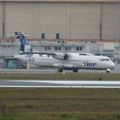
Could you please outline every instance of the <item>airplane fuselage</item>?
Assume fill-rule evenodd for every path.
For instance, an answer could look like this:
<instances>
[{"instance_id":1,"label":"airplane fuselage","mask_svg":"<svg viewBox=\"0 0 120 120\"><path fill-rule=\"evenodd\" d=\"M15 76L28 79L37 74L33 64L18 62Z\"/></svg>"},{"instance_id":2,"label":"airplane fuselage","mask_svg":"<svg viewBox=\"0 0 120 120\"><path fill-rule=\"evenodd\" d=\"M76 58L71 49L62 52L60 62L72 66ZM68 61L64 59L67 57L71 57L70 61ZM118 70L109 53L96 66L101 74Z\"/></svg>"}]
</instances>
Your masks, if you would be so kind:
<instances>
[{"instance_id":1,"label":"airplane fuselage","mask_svg":"<svg viewBox=\"0 0 120 120\"><path fill-rule=\"evenodd\" d=\"M81 55L78 53L69 53L69 58L65 60L63 59L57 59L50 55L51 56L45 55L41 55L41 56L37 54L29 55L18 55L15 57L25 62L29 62L31 64L37 65L43 67L53 67L65 69L75 69L73 68L78 69L97 69L102 70L113 69L115 65L109 58L110 57L103 56L87 55Z\"/></svg>"}]
</instances>

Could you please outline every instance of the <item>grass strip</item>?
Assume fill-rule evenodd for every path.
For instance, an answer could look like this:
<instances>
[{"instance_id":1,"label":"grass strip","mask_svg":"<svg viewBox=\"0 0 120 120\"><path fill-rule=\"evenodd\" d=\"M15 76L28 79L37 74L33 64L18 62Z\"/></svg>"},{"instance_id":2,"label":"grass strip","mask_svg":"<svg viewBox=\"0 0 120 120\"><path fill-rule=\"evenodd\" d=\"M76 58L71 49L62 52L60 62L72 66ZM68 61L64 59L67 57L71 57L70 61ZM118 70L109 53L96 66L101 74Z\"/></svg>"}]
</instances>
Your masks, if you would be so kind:
<instances>
[{"instance_id":1,"label":"grass strip","mask_svg":"<svg viewBox=\"0 0 120 120\"><path fill-rule=\"evenodd\" d=\"M99 72L95 73L91 73L87 72L89 73L68 73L64 74L60 73L52 73L48 74L46 73L42 74L44 73L37 74L33 73L35 74L28 74L30 73L25 74L19 73L0 73L0 79L20 79L18 80L26 79L26 80L30 79L35 80L33 79L40 80L120 80L120 74L118 73L97 73Z\"/></svg>"},{"instance_id":2,"label":"grass strip","mask_svg":"<svg viewBox=\"0 0 120 120\"><path fill-rule=\"evenodd\" d=\"M40 120L67 120L65 119L74 120L119 120L120 118L120 90L118 89L43 89L24 89L6 88L1 88L0 91L0 120Z\"/></svg>"}]
</instances>

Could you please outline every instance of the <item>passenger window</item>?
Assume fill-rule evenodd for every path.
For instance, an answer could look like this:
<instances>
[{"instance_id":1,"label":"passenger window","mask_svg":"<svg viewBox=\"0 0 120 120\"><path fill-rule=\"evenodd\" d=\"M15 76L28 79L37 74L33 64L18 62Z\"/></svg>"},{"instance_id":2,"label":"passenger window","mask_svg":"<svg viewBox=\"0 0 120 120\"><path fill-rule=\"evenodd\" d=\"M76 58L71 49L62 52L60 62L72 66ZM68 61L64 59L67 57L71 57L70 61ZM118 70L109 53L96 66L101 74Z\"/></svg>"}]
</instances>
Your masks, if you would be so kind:
<instances>
[{"instance_id":1,"label":"passenger window","mask_svg":"<svg viewBox=\"0 0 120 120\"><path fill-rule=\"evenodd\" d=\"M109 61L109 59L106 59L106 61Z\"/></svg>"}]
</instances>

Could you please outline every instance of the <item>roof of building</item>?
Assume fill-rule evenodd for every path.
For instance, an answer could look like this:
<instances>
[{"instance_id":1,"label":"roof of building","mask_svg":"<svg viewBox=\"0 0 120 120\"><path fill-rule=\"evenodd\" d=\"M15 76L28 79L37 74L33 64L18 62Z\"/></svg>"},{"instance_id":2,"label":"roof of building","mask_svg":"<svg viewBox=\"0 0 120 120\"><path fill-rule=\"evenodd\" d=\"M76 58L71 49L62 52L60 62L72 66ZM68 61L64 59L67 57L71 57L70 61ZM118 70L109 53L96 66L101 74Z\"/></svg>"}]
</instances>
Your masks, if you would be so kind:
<instances>
[{"instance_id":1,"label":"roof of building","mask_svg":"<svg viewBox=\"0 0 120 120\"><path fill-rule=\"evenodd\" d=\"M0 0L0 2L120 2L120 0Z\"/></svg>"}]
</instances>

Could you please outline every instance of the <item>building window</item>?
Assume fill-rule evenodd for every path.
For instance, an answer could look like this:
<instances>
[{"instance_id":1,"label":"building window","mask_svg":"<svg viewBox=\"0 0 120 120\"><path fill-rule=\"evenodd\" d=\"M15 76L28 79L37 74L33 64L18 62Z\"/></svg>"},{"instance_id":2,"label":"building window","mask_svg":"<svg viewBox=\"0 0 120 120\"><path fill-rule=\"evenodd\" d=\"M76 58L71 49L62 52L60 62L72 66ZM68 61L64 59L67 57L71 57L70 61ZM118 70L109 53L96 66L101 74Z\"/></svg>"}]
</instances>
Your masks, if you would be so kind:
<instances>
[{"instance_id":1,"label":"building window","mask_svg":"<svg viewBox=\"0 0 120 120\"><path fill-rule=\"evenodd\" d=\"M56 33L56 39L60 39L60 34L58 33Z\"/></svg>"},{"instance_id":2,"label":"building window","mask_svg":"<svg viewBox=\"0 0 120 120\"><path fill-rule=\"evenodd\" d=\"M49 46L45 46L45 50L51 50L51 47Z\"/></svg>"},{"instance_id":3,"label":"building window","mask_svg":"<svg viewBox=\"0 0 120 120\"><path fill-rule=\"evenodd\" d=\"M76 50L79 51L79 46L78 47L77 45Z\"/></svg>"},{"instance_id":4,"label":"building window","mask_svg":"<svg viewBox=\"0 0 120 120\"><path fill-rule=\"evenodd\" d=\"M55 50L61 50L61 47L59 46L55 46Z\"/></svg>"},{"instance_id":5,"label":"building window","mask_svg":"<svg viewBox=\"0 0 120 120\"><path fill-rule=\"evenodd\" d=\"M71 46L67 46L66 45L65 50L71 50Z\"/></svg>"},{"instance_id":6,"label":"building window","mask_svg":"<svg viewBox=\"0 0 120 120\"><path fill-rule=\"evenodd\" d=\"M77 46L76 49L78 51L80 51L84 48L81 46Z\"/></svg>"},{"instance_id":7,"label":"building window","mask_svg":"<svg viewBox=\"0 0 120 120\"><path fill-rule=\"evenodd\" d=\"M80 46L80 50L84 49L82 48L84 47Z\"/></svg>"}]
</instances>

